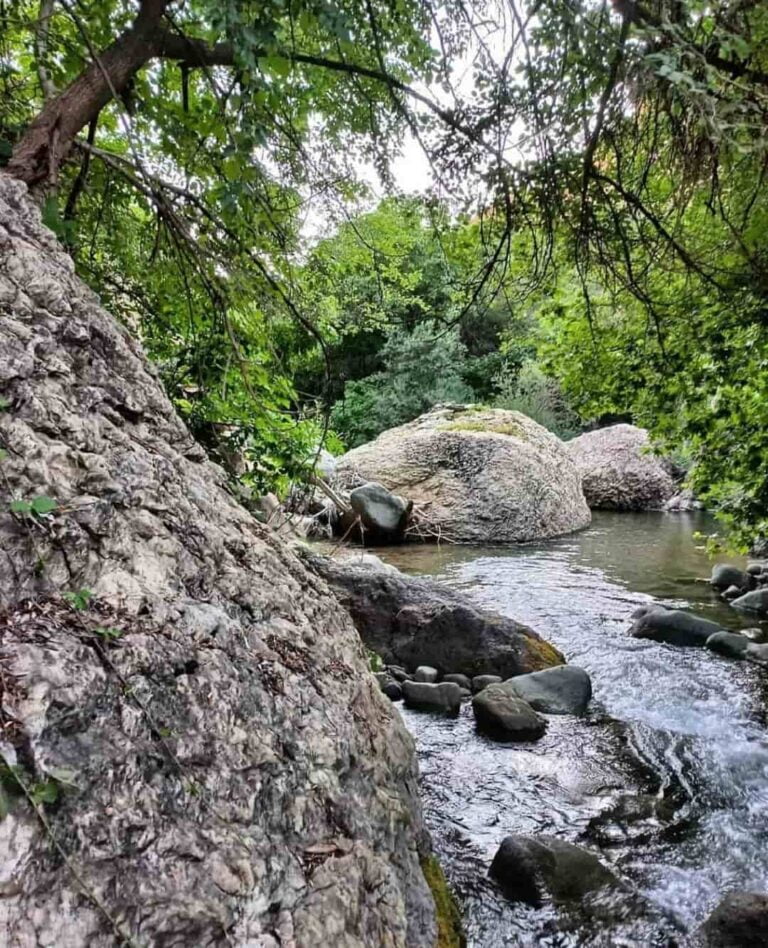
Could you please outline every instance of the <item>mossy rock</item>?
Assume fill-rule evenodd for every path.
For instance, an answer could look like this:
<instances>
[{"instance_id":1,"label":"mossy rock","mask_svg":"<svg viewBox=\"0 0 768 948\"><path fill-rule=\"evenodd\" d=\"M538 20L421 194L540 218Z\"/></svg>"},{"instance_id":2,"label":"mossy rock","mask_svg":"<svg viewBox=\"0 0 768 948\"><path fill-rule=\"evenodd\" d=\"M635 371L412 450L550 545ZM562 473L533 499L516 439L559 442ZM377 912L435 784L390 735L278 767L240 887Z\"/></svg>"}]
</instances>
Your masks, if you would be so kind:
<instances>
[{"instance_id":1,"label":"mossy rock","mask_svg":"<svg viewBox=\"0 0 768 948\"><path fill-rule=\"evenodd\" d=\"M501 434L525 440L526 434L522 426L510 422L504 423L494 423L494 421L482 420L476 421L457 421L437 426L437 430L444 431L458 431L475 432L489 434Z\"/></svg>"},{"instance_id":2,"label":"mossy rock","mask_svg":"<svg viewBox=\"0 0 768 948\"><path fill-rule=\"evenodd\" d=\"M463 931L460 911L455 897L447 881L438 859L433 855L421 857L420 863L424 877L432 893L435 905L438 928L438 936L436 948L466 948L466 938Z\"/></svg>"}]
</instances>

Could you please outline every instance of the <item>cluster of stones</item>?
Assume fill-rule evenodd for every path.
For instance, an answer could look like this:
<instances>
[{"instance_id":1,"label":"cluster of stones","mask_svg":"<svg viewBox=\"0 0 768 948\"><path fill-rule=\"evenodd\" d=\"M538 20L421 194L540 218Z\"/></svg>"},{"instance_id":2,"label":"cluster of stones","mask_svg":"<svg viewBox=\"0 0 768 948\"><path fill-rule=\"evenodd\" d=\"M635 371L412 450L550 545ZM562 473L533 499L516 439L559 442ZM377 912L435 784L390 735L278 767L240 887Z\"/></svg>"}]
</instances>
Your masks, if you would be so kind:
<instances>
[{"instance_id":1,"label":"cluster of stones","mask_svg":"<svg viewBox=\"0 0 768 948\"><path fill-rule=\"evenodd\" d=\"M441 674L432 666L419 666L412 673L399 666L390 665L376 676L383 692L394 701L403 699L407 708L457 717L464 701L470 700L478 729L492 739L502 741L531 741L542 737L546 730L546 714L583 714L590 700L592 692L589 675L579 667L564 664L503 680L500 676L489 674L478 675L472 678L460 673Z\"/></svg>"}]
</instances>

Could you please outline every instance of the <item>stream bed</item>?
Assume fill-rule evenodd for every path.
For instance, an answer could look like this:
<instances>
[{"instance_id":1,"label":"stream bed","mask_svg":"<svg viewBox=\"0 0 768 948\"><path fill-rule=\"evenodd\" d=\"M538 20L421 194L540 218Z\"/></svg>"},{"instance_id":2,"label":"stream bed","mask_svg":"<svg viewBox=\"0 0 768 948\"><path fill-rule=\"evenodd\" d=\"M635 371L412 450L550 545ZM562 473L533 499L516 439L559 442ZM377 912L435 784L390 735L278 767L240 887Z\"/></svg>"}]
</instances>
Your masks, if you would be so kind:
<instances>
[{"instance_id":1,"label":"stream bed","mask_svg":"<svg viewBox=\"0 0 768 948\"><path fill-rule=\"evenodd\" d=\"M596 514L589 530L552 541L515 547L414 546L381 551L382 557L406 572L426 575L465 591L476 603L530 625L591 674L595 696L585 717L548 716L548 734L535 744L497 744L476 733L470 704L464 704L459 719L442 719L399 707L418 745L423 802L438 854L461 902L469 945L478 948L517 945L682 945L728 889L767 891L768 883L768 742L766 732L768 669L717 656L704 649L674 647L629 637L630 614L637 606L656 600L716 620L729 629L758 627L720 601L705 581L713 565L692 535L697 530L711 532L712 524L704 514ZM488 867L503 837L511 833L554 835L597 851L637 895L592 909L534 908L507 902L487 876Z\"/></svg>"}]
</instances>

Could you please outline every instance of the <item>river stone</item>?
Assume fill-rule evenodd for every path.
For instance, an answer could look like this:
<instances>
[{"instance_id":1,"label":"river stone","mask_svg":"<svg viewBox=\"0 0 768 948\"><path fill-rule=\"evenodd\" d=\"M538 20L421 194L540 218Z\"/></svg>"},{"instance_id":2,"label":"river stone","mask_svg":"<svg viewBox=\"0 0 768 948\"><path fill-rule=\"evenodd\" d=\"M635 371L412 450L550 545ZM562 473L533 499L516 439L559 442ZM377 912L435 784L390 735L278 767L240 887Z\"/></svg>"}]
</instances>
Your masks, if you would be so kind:
<instances>
[{"instance_id":1,"label":"river stone","mask_svg":"<svg viewBox=\"0 0 768 948\"><path fill-rule=\"evenodd\" d=\"M650 442L647 430L628 424L618 424L582 434L567 443L567 449L581 475L584 493L589 506L594 509L641 510L661 508L677 491L673 465L649 452Z\"/></svg>"},{"instance_id":2,"label":"river stone","mask_svg":"<svg viewBox=\"0 0 768 948\"><path fill-rule=\"evenodd\" d=\"M382 574L359 568L305 550L300 552L309 567L330 583L340 602L348 609L364 643L381 657L385 663L411 668L421 665L433 666L440 674L461 673L471 677L492 673L504 678L562 664L565 660L561 653L529 628L509 618L480 609L462 592L426 579L399 574Z\"/></svg>"},{"instance_id":3,"label":"river stone","mask_svg":"<svg viewBox=\"0 0 768 948\"><path fill-rule=\"evenodd\" d=\"M402 684L403 697L407 706L418 710L456 715L459 713L461 701L461 689L457 684L449 682L433 683L413 681L407 681Z\"/></svg>"},{"instance_id":4,"label":"river stone","mask_svg":"<svg viewBox=\"0 0 768 948\"><path fill-rule=\"evenodd\" d=\"M761 588L748 592L744 595L732 601L733 607L742 611L754 614L761 618L768 618L768 588Z\"/></svg>"},{"instance_id":5,"label":"river stone","mask_svg":"<svg viewBox=\"0 0 768 948\"><path fill-rule=\"evenodd\" d=\"M751 563L747 568L747 572L751 575L757 577L766 571L766 564L762 563Z\"/></svg>"},{"instance_id":6,"label":"river stone","mask_svg":"<svg viewBox=\"0 0 768 948\"><path fill-rule=\"evenodd\" d=\"M471 689L475 692L480 692L489 685L500 683L504 680L498 675L487 674L473 677L471 681Z\"/></svg>"},{"instance_id":7,"label":"river stone","mask_svg":"<svg viewBox=\"0 0 768 948\"><path fill-rule=\"evenodd\" d=\"M744 635L723 630L715 633L706 640L706 647L712 651L724 656L734 658L743 658L746 650L750 644L750 640Z\"/></svg>"},{"instance_id":8,"label":"river stone","mask_svg":"<svg viewBox=\"0 0 768 948\"><path fill-rule=\"evenodd\" d=\"M733 892L725 896L698 931L699 943L705 948L764 948L768 943L768 896L762 893Z\"/></svg>"},{"instance_id":9,"label":"river stone","mask_svg":"<svg viewBox=\"0 0 768 948\"><path fill-rule=\"evenodd\" d=\"M534 710L509 687L510 681L489 685L475 695L472 701L473 710L478 728L490 737L502 741L529 741L539 739L546 731L546 722Z\"/></svg>"},{"instance_id":10,"label":"river stone","mask_svg":"<svg viewBox=\"0 0 768 948\"><path fill-rule=\"evenodd\" d=\"M283 541L235 501L222 469L211 463L179 418L137 341L75 276L73 261L45 228L23 185L0 173L0 397L0 443L10 448L2 462L2 490L21 498L53 497L59 505L34 532L5 509L0 514L0 657L2 672L3 753L36 783L67 772L75 785L63 788L55 805L45 804L45 820L66 859L30 806L17 797L0 824L0 930L7 945L105 948L123 942L145 946L404 945L419 948L437 943L434 901L419 864L430 853L419 800L413 739L369 672L358 634L326 583L309 571ZM62 601L61 593L92 589L94 606L78 614ZM118 628L123 635L100 648L84 630L95 625ZM104 911L94 909L86 891L97 897ZM119 937L102 913L118 921Z\"/></svg>"},{"instance_id":11,"label":"river stone","mask_svg":"<svg viewBox=\"0 0 768 948\"><path fill-rule=\"evenodd\" d=\"M589 675L582 668L571 665L563 665L526 675L518 676L508 680L505 684L537 712L556 714L583 714L592 696L592 689Z\"/></svg>"},{"instance_id":12,"label":"river stone","mask_svg":"<svg viewBox=\"0 0 768 948\"><path fill-rule=\"evenodd\" d=\"M743 589L735 585L731 585L724 590L721 594L724 600L730 601L740 597L744 593Z\"/></svg>"},{"instance_id":13,"label":"river stone","mask_svg":"<svg viewBox=\"0 0 768 948\"><path fill-rule=\"evenodd\" d=\"M382 686L383 693L391 700L394 701L401 700L403 696L402 687L400 683L392 679L391 679Z\"/></svg>"},{"instance_id":14,"label":"river stone","mask_svg":"<svg viewBox=\"0 0 768 948\"><path fill-rule=\"evenodd\" d=\"M439 672L436 668L429 666L423 665L415 668L414 679L415 681L420 682L432 683L436 682L439 676Z\"/></svg>"},{"instance_id":15,"label":"river stone","mask_svg":"<svg viewBox=\"0 0 768 948\"><path fill-rule=\"evenodd\" d=\"M370 443L357 448L338 459L335 486L346 489L371 480L415 502L415 515L429 527L433 535L464 542L518 542L553 537L588 526L591 516L582 491L579 475L560 439L520 412L455 405L441 405L407 424L385 431Z\"/></svg>"},{"instance_id":16,"label":"river stone","mask_svg":"<svg viewBox=\"0 0 768 948\"><path fill-rule=\"evenodd\" d=\"M403 498L391 492L378 483L369 482L350 491L349 500L351 508L360 518L366 530L366 539L378 542L397 542L401 540L408 521L411 505Z\"/></svg>"},{"instance_id":17,"label":"river stone","mask_svg":"<svg viewBox=\"0 0 768 948\"><path fill-rule=\"evenodd\" d=\"M704 646L710 636L722 630L720 625L679 610L652 609L637 618L629 631L633 637L642 638L679 646Z\"/></svg>"},{"instance_id":18,"label":"river stone","mask_svg":"<svg viewBox=\"0 0 768 948\"><path fill-rule=\"evenodd\" d=\"M768 664L768 644L750 642L743 653L744 657L751 661L761 664Z\"/></svg>"},{"instance_id":19,"label":"river stone","mask_svg":"<svg viewBox=\"0 0 768 948\"><path fill-rule=\"evenodd\" d=\"M715 564L713 567L710 582L712 586L719 590L725 590L732 586L736 586L739 590L744 591L752 589L755 584L754 578L750 573L730 564Z\"/></svg>"},{"instance_id":20,"label":"river stone","mask_svg":"<svg viewBox=\"0 0 768 948\"><path fill-rule=\"evenodd\" d=\"M406 680L413 680L414 676L399 665L386 665L385 669L390 675L390 676L400 683Z\"/></svg>"},{"instance_id":21,"label":"river stone","mask_svg":"<svg viewBox=\"0 0 768 948\"><path fill-rule=\"evenodd\" d=\"M443 681L453 682L459 685L463 689L471 691L472 685L470 678L468 676L458 673L451 673L443 676Z\"/></svg>"},{"instance_id":22,"label":"river stone","mask_svg":"<svg viewBox=\"0 0 768 948\"><path fill-rule=\"evenodd\" d=\"M511 835L504 839L492 862L490 873L509 899L539 906L547 895L557 902L576 901L597 890L621 884L615 874L600 861L597 856L583 848L560 839L544 835L533 837L529 836Z\"/></svg>"}]
</instances>

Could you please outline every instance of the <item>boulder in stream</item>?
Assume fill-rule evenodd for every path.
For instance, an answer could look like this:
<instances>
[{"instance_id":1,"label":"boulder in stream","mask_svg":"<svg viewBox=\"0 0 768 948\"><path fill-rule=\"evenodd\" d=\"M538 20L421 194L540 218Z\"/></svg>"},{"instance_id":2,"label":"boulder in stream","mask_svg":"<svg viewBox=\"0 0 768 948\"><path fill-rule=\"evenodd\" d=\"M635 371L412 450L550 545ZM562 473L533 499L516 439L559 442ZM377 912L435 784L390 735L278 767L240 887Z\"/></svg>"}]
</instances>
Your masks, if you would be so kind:
<instances>
[{"instance_id":1,"label":"boulder in stream","mask_svg":"<svg viewBox=\"0 0 768 948\"><path fill-rule=\"evenodd\" d=\"M753 614L761 618L768 618L768 587L763 587L751 591L740 597L732 601L733 607L741 611Z\"/></svg>"},{"instance_id":2,"label":"boulder in stream","mask_svg":"<svg viewBox=\"0 0 768 948\"><path fill-rule=\"evenodd\" d=\"M629 632L634 638L642 638L679 646L705 646L709 637L722 630L721 625L682 611L662 608L651 608L647 610L637 610L635 620Z\"/></svg>"},{"instance_id":3,"label":"boulder in stream","mask_svg":"<svg viewBox=\"0 0 768 948\"><path fill-rule=\"evenodd\" d=\"M667 461L651 453L648 431L630 424L618 424L585 433L566 443L567 449L581 476L584 493L589 506L594 509L633 510L659 509L677 493L677 486L674 467Z\"/></svg>"},{"instance_id":4,"label":"boulder in stream","mask_svg":"<svg viewBox=\"0 0 768 948\"><path fill-rule=\"evenodd\" d=\"M335 485L346 489L371 480L415 502L414 518L423 525L424 539L444 537L463 542L517 542L553 537L588 526L591 517L581 489L580 477L561 440L526 416L517 412L457 405L438 406L406 425L385 431L373 442L360 446L338 459Z\"/></svg>"},{"instance_id":5,"label":"boulder in stream","mask_svg":"<svg viewBox=\"0 0 768 948\"><path fill-rule=\"evenodd\" d=\"M532 741L542 737L546 730L546 721L537 714L528 703L518 696L510 686L510 681L489 685L473 697L472 705L478 729L495 740L513 742Z\"/></svg>"},{"instance_id":6,"label":"boulder in stream","mask_svg":"<svg viewBox=\"0 0 768 948\"><path fill-rule=\"evenodd\" d=\"M407 706L418 710L446 714L454 716L459 714L462 696L462 690L457 684L450 682L433 683L413 681L406 681L402 683L403 697Z\"/></svg>"},{"instance_id":7,"label":"boulder in stream","mask_svg":"<svg viewBox=\"0 0 768 948\"><path fill-rule=\"evenodd\" d=\"M537 712L556 714L583 714L592 696L591 679L585 670L576 666L566 664L525 675L517 676L504 683Z\"/></svg>"},{"instance_id":8,"label":"boulder in stream","mask_svg":"<svg viewBox=\"0 0 768 948\"><path fill-rule=\"evenodd\" d=\"M577 901L596 891L621 884L617 876L591 852L579 846L551 836L534 836L510 835L503 840L492 862L490 874L499 884L507 898L539 907L546 896L557 902Z\"/></svg>"},{"instance_id":9,"label":"boulder in stream","mask_svg":"<svg viewBox=\"0 0 768 948\"><path fill-rule=\"evenodd\" d=\"M739 633L722 630L711 635L706 641L706 648L716 653L727 657L736 658L743 658L745 652L750 644L750 639L746 636Z\"/></svg>"},{"instance_id":10,"label":"boulder in stream","mask_svg":"<svg viewBox=\"0 0 768 948\"><path fill-rule=\"evenodd\" d=\"M412 503L384 488L380 483L368 482L352 490L349 495L349 503L355 514L359 516L364 528L366 541L383 544L401 542L412 507Z\"/></svg>"},{"instance_id":11,"label":"boulder in stream","mask_svg":"<svg viewBox=\"0 0 768 948\"><path fill-rule=\"evenodd\" d=\"M705 948L764 948L768 943L768 895L762 893L734 892L725 896L698 931L698 943Z\"/></svg>"},{"instance_id":12,"label":"boulder in stream","mask_svg":"<svg viewBox=\"0 0 768 948\"><path fill-rule=\"evenodd\" d=\"M504 678L562 664L565 660L561 653L529 628L511 619L477 608L465 594L429 580L405 575L376 572L304 551L303 556L311 569L330 583L342 605L348 610L365 645L380 655L384 662L410 668L428 664L442 674L459 672L471 678L483 674L496 674Z\"/></svg>"},{"instance_id":13,"label":"boulder in stream","mask_svg":"<svg viewBox=\"0 0 768 948\"><path fill-rule=\"evenodd\" d=\"M715 564L713 567L710 582L713 587L721 591L727 590L730 586L735 586L739 589L745 592L754 588L756 582L754 576L748 572L730 564Z\"/></svg>"}]
</instances>

